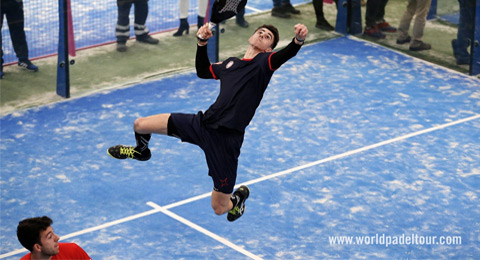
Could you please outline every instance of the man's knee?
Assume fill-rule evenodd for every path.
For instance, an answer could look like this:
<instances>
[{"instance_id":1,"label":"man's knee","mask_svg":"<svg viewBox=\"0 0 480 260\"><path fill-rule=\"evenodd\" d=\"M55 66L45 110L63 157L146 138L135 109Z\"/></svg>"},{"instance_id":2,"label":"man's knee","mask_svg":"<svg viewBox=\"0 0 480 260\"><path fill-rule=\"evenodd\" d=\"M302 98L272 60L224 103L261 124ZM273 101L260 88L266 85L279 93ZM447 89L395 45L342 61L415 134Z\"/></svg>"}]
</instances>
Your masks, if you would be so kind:
<instances>
[{"instance_id":1,"label":"man's knee","mask_svg":"<svg viewBox=\"0 0 480 260\"><path fill-rule=\"evenodd\" d=\"M137 131L142 130L143 124L144 126L145 119L143 118L137 118L134 122L134 130Z\"/></svg>"},{"instance_id":2,"label":"man's knee","mask_svg":"<svg viewBox=\"0 0 480 260\"><path fill-rule=\"evenodd\" d=\"M228 210L228 203L227 205L218 203L212 203L212 207L216 215L221 215L227 212Z\"/></svg>"},{"instance_id":3,"label":"man's knee","mask_svg":"<svg viewBox=\"0 0 480 260\"><path fill-rule=\"evenodd\" d=\"M219 206L214 206L212 205L214 212L217 215L221 215L225 213L226 212L224 208Z\"/></svg>"},{"instance_id":4,"label":"man's knee","mask_svg":"<svg viewBox=\"0 0 480 260\"><path fill-rule=\"evenodd\" d=\"M230 196L229 194L225 194L218 192L212 198L211 205L216 215L221 215L225 213L229 210L230 210Z\"/></svg>"}]
</instances>

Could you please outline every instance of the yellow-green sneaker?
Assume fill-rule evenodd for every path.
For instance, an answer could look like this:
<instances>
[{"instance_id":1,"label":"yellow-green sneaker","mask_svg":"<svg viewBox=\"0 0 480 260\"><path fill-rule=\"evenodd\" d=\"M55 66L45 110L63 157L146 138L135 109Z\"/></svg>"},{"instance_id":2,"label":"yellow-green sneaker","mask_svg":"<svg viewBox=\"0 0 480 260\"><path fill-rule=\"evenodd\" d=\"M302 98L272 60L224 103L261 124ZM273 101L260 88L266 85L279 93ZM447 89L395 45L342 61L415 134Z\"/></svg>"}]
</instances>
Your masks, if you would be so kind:
<instances>
[{"instance_id":1,"label":"yellow-green sneaker","mask_svg":"<svg viewBox=\"0 0 480 260\"><path fill-rule=\"evenodd\" d=\"M231 222L234 221L242 216L245 210L245 202L246 200L249 196L249 190L247 186L243 185L242 184L233 194L233 195L238 197L238 200L235 206L229 211L228 212L227 216L227 220Z\"/></svg>"},{"instance_id":2,"label":"yellow-green sneaker","mask_svg":"<svg viewBox=\"0 0 480 260\"><path fill-rule=\"evenodd\" d=\"M150 159L151 157L151 153L149 149L148 148L141 152L136 150L135 147L131 146L118 145L111 147L107 150L107 152L111 157L118 159L135 159L141 161L146 161Z\"/></svg>"}]
</instances>

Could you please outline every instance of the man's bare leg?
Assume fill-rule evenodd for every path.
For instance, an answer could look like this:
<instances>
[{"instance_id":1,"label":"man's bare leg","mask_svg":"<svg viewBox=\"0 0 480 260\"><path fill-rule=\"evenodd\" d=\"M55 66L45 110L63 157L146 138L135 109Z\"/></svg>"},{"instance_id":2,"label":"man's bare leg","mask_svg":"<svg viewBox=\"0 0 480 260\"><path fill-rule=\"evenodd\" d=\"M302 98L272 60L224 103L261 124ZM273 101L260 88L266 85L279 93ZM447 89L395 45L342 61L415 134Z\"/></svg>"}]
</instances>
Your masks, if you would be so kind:
<instances>
[{"instance_id":1,"label":"man's bare leg","mask_svg":"<svg viewBox=\"0 0 480 260\"><path fill-rule=\"evenodd\" d=\"M212 191L211 200L212 207L216 215L221 215L228 212L227 219L230 221L234 221L243 215L245 208L245 202L249 195L249 190L247 186L241 185L233 194L228 194L216 191Z\"/></svg>"},{"instance_id":2,"label":"man's bare leg","mask_svg":"<svg viewBox=\"0 0 480 260\"><path fill-rule=\"evenodd\" d=\"M167 113L165 114L159 114L141 118L136 119L134 123L134 131L139 134L153 134L151 133L167 135L168 133L168 120L171 114Z\"/></svg>"},{"instance_id":3,"label":"man's bare leg","mask_svg":"<svg viewBox=\"0 0 480 260\"><path fill-rule=\"evenodd\" d=\"M212 191L211 200L211 204L214 211L216 215L221 215L233 208L233 204L230 198L231 198L231 194L228 194L217 191L213 190L215 191Z\"/></svg>"},{"instance_id":4,"label":"man's bare leg","mask_svg":"<svg viewBox=\"0 0 480 260\"><path fill-rule=\"evenodd\" d=\"M168 121L171 114L158 114L150 116L136 119L134 123L135 138L136 140L136 146L117 145L109 148L106 152L112 157L118 159L135 159L141 161L145 161L151 159L151 153L148 144L152 133L159 134L168 135Z\"/></svg>"}]
</instances>

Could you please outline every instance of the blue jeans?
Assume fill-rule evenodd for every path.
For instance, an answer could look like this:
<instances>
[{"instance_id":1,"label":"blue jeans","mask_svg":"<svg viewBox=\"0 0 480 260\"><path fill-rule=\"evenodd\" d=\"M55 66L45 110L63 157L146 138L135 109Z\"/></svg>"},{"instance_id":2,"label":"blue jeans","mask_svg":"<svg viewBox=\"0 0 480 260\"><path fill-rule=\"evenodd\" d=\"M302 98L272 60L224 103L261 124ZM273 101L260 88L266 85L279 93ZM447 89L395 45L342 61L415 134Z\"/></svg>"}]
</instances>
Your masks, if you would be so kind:
<instances>
[{"instance_id":1,"label":"blue jeans","mask_svg":"<svg viewBox=\"0 0 480 260\"><path fill-rule=\"evenodd\" d=\"M23 3L22 1L8 0L2 0L1 4L1 8L0 27L4 26L3 25L3 20L5 15L7 21L14 50L19 61L23 61L28 60L28 47L25 34L24 27L24 18ZM2 38L0 35L0 47L1 45ZM0 55L3 57L3 49ZM2 65L3 63L3 58L2 59Z\"/></svg>"},{"instance_id":2,"label":"blue jeans","mask_svg":"<svg viewBox=\"0 0 480 260\"><path fill-rule=\"evenodd\" d=\"M470 60L470 55L468 51L468 48L471 44L474 34L475 0L459 0L460 11L459 26L458 25L457 39L453 40L452 44L454 55L458 61L464 60L462 61Z\"/></svg>"},{"instance_id":3,"label":"blue jeans","mask_svg":"<svg viewBox=\"0 0 480 260\"><path fill-rule=\"evenodd\" d=\"M385 10L385 8L388 2L388 0L368 0L366 6L365 21L366 19L366 27L373 27L375 26L377 22L382 21L384 20Z\"/></svg>"}]
</instances>

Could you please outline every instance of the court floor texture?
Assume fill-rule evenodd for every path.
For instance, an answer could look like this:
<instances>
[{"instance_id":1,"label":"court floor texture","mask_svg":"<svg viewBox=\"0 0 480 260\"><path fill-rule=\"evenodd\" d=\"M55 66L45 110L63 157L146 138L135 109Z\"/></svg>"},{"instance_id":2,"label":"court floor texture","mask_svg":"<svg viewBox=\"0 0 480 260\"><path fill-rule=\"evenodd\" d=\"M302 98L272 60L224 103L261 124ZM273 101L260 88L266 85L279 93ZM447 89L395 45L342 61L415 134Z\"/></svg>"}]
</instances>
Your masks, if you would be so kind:
<instances>
[{"instance_id":1,"label":"court floor texture","mask_svg":"<svg viewBox=\"0 0 480 260\"><path fill-rule=\"evenodd\" d=\"M118 144L134 144L133 122L138 117L167 112L195 113L208 108L218 93L219 81L198 79L193 71L129 87L111 90L32 109L14 112L1 118L1 194L0 259L19 259L25 252L16 237L16 226L21 219L46 215L54 219L53 228L64 242L76 242L94 259L479 259L480 248L480 80L350 37L343 37L303 47L295 57L275 72L256 115L247 130L239 162L237 184L247 184L251 191L244 216L231 224L224 216L216 216L210 206L211 181L202 151L197 147L174 138L154 135L150 143L152 158L146 162L111 159L106 152L108 147Z\"/></svg>"}]
</instances>

